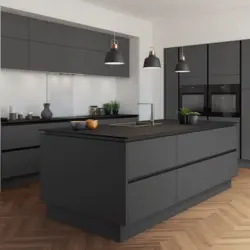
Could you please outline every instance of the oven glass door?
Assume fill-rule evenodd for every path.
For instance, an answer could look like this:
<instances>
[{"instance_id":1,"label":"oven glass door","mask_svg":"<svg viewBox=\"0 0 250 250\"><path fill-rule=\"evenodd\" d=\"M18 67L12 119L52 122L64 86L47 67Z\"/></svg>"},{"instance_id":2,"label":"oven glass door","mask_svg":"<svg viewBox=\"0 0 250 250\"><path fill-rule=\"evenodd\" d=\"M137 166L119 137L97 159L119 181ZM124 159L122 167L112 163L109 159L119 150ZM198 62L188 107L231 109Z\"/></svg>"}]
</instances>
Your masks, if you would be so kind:
<instances>
[{"instance_id":1,"label":"oven glass door","mask_svg":"<svg viewBox=\"0 0 250 250\"><path fill-rule=\"evenodd\" d=\"M227 85L209 86L209 116L226 117L240 117L241 110L240 103L240 85L236 84L234 85Z\"/></svg>"},{"instance_id":2,"label":"oven glass door","mask_svg":"<svg viewBox=\"0 0 250 250\"><path fill-rule=\"evenodd\" d=\"M194 112L198 112L202 114L200 115L207 116L207 86L205 85L196 85L194 86L181 86L180 91L180 99L179 108L187 108Z\"/></svg>"}]
</instances>

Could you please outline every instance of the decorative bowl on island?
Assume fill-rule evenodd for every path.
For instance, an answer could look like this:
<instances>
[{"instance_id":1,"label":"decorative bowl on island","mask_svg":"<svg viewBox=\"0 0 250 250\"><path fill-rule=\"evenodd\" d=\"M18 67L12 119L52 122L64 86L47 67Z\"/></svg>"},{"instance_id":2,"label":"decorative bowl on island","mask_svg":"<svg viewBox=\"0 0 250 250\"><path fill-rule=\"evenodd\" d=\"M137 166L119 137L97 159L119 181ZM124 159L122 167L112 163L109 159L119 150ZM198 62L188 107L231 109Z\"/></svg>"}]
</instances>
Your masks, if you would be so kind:
<instances>
[{"instance_id":1,"label":"decorative bowl on island","mask_svg":"<svg viewBox=\"0 0 250 250\"><path fill-rule=\"evenodd\" d=\"M86 129L86 121L72 121L70 122L73 129L76 130Z\"/></svg>"}]
</instances>

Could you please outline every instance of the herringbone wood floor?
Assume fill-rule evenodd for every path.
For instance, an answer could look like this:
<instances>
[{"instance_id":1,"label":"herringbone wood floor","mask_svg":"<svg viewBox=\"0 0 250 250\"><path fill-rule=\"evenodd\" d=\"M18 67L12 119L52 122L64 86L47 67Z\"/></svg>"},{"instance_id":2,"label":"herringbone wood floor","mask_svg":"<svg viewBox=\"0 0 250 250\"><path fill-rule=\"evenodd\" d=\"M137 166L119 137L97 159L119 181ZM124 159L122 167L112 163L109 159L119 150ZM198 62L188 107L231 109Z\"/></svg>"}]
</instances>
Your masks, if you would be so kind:
<instances>
[{"instance_id":1,"label":"herringbone wood floor","mask_svg":"<svg viewBox=\"0 0 250 250\"><path fill-rule=\"evenodd\" d=\"M233 180L232 189L226 191L176 216L133 238L122 244L112 242L96 236L85 233L78 229L45 219L45 208L43 204L39 199L39 186L34 184L27 188L6 191L0 195L0 250L121 250L130 250L134 249L143 250L250 250L250 170L245 169L241 169L238 177Z\"/></svg>"}]
</instances>

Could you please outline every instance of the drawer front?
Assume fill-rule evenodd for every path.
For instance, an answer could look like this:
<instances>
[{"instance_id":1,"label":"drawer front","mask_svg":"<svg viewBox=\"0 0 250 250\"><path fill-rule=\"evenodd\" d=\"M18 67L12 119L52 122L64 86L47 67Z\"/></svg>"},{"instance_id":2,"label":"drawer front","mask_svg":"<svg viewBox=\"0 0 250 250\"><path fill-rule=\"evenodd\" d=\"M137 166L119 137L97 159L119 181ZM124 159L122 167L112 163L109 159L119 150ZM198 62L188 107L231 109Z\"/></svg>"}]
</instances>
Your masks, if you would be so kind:
<instances>
[{"instance_id":1,"label":"drawer front","mask_svg":"<svg viewBox=\"0 0 250 250\"><path fill-rule=\"evenodd\" d=\"M177 202L177 171L173 171L167 173L152 177L144 180L129 184L128 187L128 223L132 223L136 221L151 215L162 210L171 206Z\"/></svg>"},{"instance_id":2,"label":"drawer front","mask_svg":"<svg viewBox=\"0 0 250 250\"><path fill-rule=\"evenodd\" d=\"M178 136L178 163L179 165L194 161L214 155L222 153L233 149L237 149L237 131L236 126L231 127L200 132L187 134Z\"/></svg>"},{"instance_id":3,"label":"drawer front","mask_svg":"<svg viewBox=\"0 0 250 250\"><path fill-rule=\"evenodd\" d=\"M178 170L178 201L182 201L192 197L201 193L215 186L223 183L232 179L232 177L238 169L237 154L236 152L221 156L205 161L182 168Z\"/></svg>"},{"instance_id":4,"label":"drawer front","mask_svg":"<svg viewBox=\"0 0 250 250\"><path fill-rule=\"evenodd\" d=\"M29 125L7 126L2 127L2 150L12 149L26 147L35 146L39 146L40 144L40 129L45 129L70 126L71 125L67 122L63 123L57 123Z\"/></svg>"},{"instance_id":5,"label":"drawer front","mask_svg":"<svg viewBox=\"0 0 250 250\"><path fill-rule=\"evenodd\" d=\"M38 148L39 149L20 150L22 151L8 152L2 153L2 177L3 179L12 177L25 175L39 172L40 153L40 149Z\"/></svg>"},{"instance_id":6,"label":"drawer front","mask_svg":"<svg viewBox=\"0 0 250 250\"><path fill-rule=\"evenodd\" d=\"M210 184L209 173L211 169L211 164L210 166L211 161L206 161L202 162L185 167L178 170L178 201L182 201L192 197L210 188Z\"/></svg>"},{"instance_id":7,"label":"drawer front","mask_svg":"<svg viewBox=\"0 0 250 250\"><path fill-rule=\"evenodd\" d=\"M99 120L99 124L109 124L122 123L135 122L139 119L137 117L134 117L130 118L125 118L109 119Z\"/></svg>"},{"instance_id":8,"label":"drawer front","mask_svg":"<svg viewBox=\"0 0 250 250\"><path fill-rule=\"evenodd\" d=\"M177 139L176 135L171 137L166 137L149 140L140 141L128 143L126 147L126 151L127 157L126 161L128 170L128 178L129 180L140 177L160 171L168 169L172 167L176 166L177 160Z\"/></svg>"}]
</instances>

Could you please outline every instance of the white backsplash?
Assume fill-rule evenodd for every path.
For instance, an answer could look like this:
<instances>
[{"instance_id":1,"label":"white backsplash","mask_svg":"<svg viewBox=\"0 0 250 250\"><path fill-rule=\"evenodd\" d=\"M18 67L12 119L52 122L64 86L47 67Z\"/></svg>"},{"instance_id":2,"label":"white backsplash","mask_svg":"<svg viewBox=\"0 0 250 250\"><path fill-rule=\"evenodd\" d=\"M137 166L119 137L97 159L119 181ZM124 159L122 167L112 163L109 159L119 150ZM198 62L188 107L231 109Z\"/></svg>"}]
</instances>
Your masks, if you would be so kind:
<instances>
[{"instance_id":1,"label":"white backsplash","mask_svg":"<svg viewBox=\"0 0 250 250\"><path fill-rule=\"evenodd\" d=\"M51 104L51 109L55 117L56 116L87 115L88 111L90 105L101 105L106 102L117 99L117 85L120 80L113 77L106 77L78 75L68 75L48 74L48 100ZM37 72L12 70L4 70L1 71L0 86L0 96L2 117L8 116L9 106L13 107L15 112L22 112L26 114L28 112L33 112L33 114L39 116L43 108L43 103L46 102L46 73Z\"/></svg>"}]
</instances>

